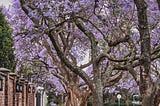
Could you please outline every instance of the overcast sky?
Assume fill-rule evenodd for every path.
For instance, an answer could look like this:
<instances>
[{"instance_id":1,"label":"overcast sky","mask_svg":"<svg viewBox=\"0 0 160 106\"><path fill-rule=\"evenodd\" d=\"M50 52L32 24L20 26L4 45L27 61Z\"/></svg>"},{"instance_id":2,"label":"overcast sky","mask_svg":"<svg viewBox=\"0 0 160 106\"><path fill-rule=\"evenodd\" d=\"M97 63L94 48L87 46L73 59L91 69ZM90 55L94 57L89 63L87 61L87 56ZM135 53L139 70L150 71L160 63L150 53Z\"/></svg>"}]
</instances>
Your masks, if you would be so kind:
<instances>
[{"instance_id":1,"label":"overcast sky","mask_svg":"<svg viewBox=\"0 0 160 106\"><path fill-rule=\"evenodd\" d=\"M8 8L9 6L10 4L11 6L11 0L0 0L0 5L2 5Z\"/></svg>"}]
</instances>

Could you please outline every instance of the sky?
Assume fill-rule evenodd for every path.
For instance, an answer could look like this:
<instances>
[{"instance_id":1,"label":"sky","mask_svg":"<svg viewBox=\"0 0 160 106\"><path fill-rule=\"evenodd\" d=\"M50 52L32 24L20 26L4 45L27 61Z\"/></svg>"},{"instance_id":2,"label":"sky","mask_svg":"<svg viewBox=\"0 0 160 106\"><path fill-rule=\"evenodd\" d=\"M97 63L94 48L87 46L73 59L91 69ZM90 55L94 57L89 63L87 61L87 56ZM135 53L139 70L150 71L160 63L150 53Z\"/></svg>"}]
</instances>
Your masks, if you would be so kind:
<instances>
[{"instance_id":1,"label":"sky","mask_svg":"<svg viewBox=\"0 0 160 106\"><path fill-rule=\"evenodd\" d=\"M2 5L6 7L6 8L10 7L8 6L11 5L11 0L0 0L0 7Z\"/></svg>"}]
</instances>

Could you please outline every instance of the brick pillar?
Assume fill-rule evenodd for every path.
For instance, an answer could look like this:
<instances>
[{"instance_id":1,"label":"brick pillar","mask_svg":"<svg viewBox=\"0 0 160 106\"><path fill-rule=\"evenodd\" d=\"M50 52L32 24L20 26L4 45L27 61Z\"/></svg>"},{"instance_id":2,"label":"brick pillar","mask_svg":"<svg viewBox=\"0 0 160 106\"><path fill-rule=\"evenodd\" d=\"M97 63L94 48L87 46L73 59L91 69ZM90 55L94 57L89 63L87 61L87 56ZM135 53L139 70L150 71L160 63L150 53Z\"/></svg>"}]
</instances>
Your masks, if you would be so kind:
<instances>
[{"instance_id":1,"label":"brick pillar","mask_svg":"<svg viewBox=\"0 0 160 106\"><path fill-rule=\"evenodd\" d=\"M19 100L20 94L21 93L16 91L16 106L19 106L20 105L19 101L20 102ZM17 76L17 80L15 81L19 81L20 76L18 74Z\"/></svg>"},{"instance_id":2,"label":"brick pillar","mask_svg":"<svg viewBox=\"0 0 160 106\"><path fill-rule=\"evenodd\" d=\"M19 80L23 83L22 90L22 106L25 106L25 95L26 97L25 92L26 92L25 85L25 80L26 79L22 78Z\"/></svg>"},{"instance_id":3,"label":"brick pillar","mask_svg":"<svg viewBox=\"0 0 160 106\"><path fill-rule=\"evenodd\" d=\"M6 75L0 71L0 74L3 80L3 83L2 81L3 84L2 83L3 88L2 92L1 90L0 93L0 106L5 106L5 77Z\"/></svg>"},{"instance_id":4,"label":"brick pillar","mask_svg":"<svg viewBox=\"0 0 160 106\"><path fill-rule=\"evenodd\" d=\"M25 100L26 104L25 102L26 106L29 106L28 99L29 95L28 97L28 82L29 81L25 80L25 85L26 89L25 87L26 91L25 93L26 93Z\"/></svg>"},{"instance_id":5,"label":"brick pillar","mask_svg":"<svg viewBox=\"0 0 160 106\"><path fill-rule=\"evenodd\" d=\"M29 94L29 106L34 106L35 102L34 104L35 97L35 93L33 91L32 93L34 84L33 83L29 83L30 87L31 87L31 92Z\"/></svg>"},{"instance_id":6,"label":"brick pillar","mask_svg":"<svg viewBox=\"0 0 160 106\"><path fill-rule=\"evenodd\" d=\"M8 98L9 94L8 95L9 89L8 87L9 83L9 76L10 70L5 68L0 68L0 72L4 73L5 75L6 73L5 80L5 85L4 85L5 87L4 91L5 93L4 97L5 95L5 106L9 106L8 102Z\"/></svg>"},{"instance_id":7,"label":"brick pillar","mask_svg":"<svg viewBox=\"0 0 160 106\"><path fill-rule=\"evenodd\" d=\"M13 73L10 73L9 75L14 78L13 85L13 94L14 92L13 97L13 106L16 106L16 84L17 78L17 74Z\"/></svg>"},{"instance_id":8,"label":"brick pillar","mask_svg":"<svg viewBox=\"0 0 160 106\"><path fill-rule=\"evenodd\" d=\"M32 102L32 106L35 106L35 91L34 84L32 84L32 98L33 98ZM33 91L34 88L34 93Z\"/></svg>"}]
</instances>

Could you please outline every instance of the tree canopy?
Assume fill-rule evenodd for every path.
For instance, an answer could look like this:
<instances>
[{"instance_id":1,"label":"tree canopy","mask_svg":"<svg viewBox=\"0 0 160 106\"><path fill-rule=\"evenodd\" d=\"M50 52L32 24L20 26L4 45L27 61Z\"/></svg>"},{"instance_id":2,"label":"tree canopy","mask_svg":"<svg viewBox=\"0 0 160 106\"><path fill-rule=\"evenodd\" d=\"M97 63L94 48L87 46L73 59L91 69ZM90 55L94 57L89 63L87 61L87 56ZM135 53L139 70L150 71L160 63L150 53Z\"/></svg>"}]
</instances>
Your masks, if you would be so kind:
<instances>
[{"instance_id":1,"label":"tree canopy","mask_svg":"<svg viewBox=\"0 0 160 106\"><path fill-rule=\"evenodd\" d=\"M159 33L160 25L159 1L153 0L59 0L55 1L49 0L14 0L13 4L12 13L19 13L12 16L10 20L14 28L15 39L20 42L16 44L17 58L21 61L33 61L38 60L47 65L49 71L57 75L63 74L60 78L68 80L66 77L76 78L73 82L82 79L90 90L91 90L93 99L93 106L102 106L103 102L103 89L111 86L118 82L128 71L139 88L142 98L142 105L147 106L153 106L156 100L157 93L159 89L157 82L159 81L160 77L159 67L160 47L160 37ZM85 64L81 64L82 60L87 62ZM85 56L86 54L89 54L86 60ZM68 91L70 90L68 86Z\"/></svg>"},{"instance_id":2,"label":"tree canopy","mask_svg":"<svg viewBox=\"0 0 160 106\"><path fill-rule=\"evenodd\" d=\"M13 43L12 34L12 30L9 24L5 18L5 16L2 11L2 9L0 9L0 67L9 68L7 69L15 70L15 66L14 53Z\"/></svg>"}]
</instances>

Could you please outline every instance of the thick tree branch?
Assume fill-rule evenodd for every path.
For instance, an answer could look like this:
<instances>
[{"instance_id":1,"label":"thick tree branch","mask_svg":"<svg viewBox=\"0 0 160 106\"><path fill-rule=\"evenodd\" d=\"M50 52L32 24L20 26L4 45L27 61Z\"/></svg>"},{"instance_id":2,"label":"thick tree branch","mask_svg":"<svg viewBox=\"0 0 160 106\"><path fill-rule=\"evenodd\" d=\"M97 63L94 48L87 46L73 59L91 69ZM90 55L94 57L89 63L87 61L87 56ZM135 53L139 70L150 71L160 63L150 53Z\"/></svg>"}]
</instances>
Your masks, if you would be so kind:
<instances>
[{"instance_id":1,"label":"thick tree branch","mask_svg":"<svg viewBox=\"0 0 160 106\"><path fill-rule=\"evenodd\" d=\"M121 43L127 42L129 39L130 38L129 35L124 36L126 37L116 39L115 41L108 40L108 45L111 47L113 47Z\"/></svg>"},{"instance_id":2,"label":"thick tree branch","mask_svg":"<svg viewBox=\"0 0 160 106\"><path fill-rule=\"evenodd\" d=\"M157 0L157 3L160 11L160 0Z\"/></svg>"},{"instance_id":3,"label":"thick tree branch","mask_svg":"<svg viewBox=\"0 0 160 106\"><path fill-rule=\"evenodd\" d=\"M136 73L136 69L135 71L134 68L130 66L128 66L128 70L129 72L133 77L137 83L138 84L139 84L140 78L137 72Z\"/></svg>"},{"instance_id":4,"label":"thick tree branch","mask_svg":"<svg viewBox=\"0 0 160 106\"><path fill-rule=\"evenodd\" d=\"M24 5L25 4L25 0L20 0L21 6L23 11L25 12L26 15L33 21L34 24L37 26L39 25L39 20L37 20L35 17L31 17L31 16L29 16L29 10ZM28 8L30 8L31 10L33 10L33 8L31 8L31 6L29 6L29 4L28 5L25 5L28 6ZM34 8L35 9L35 8Z\"/></svg>"},{"instance_id":5,"label":"thick tree branch","mask_svg":"<svg viewBox=\"0 0 160 106\"><path fill-rule=\"evenodd\" d=\"M116 62L124 62L129 61L130 57L129 59L128 56L121 58L115 58L110 55L106 53L103 53L99 55L97 59L97 63L98 63L102 60L106 58L111 61Z\"/></svg>"},{"instance_id":6,"label":"thick tree branch","mask_svg":"<svg viewBox=\"0 0 160 106\"><path fill-rule=\"evenodd\" d=\"M80 66L80 69L83 69L91 65L92 63L92 61L89 61L89 62Z\"/></svg>"},{"instance_id":7,"label":"thick tree branch","mask_svg":"<svg viewBox=\"0 0 160 106\"><path fill-rule=\"evenodd\" d=\"M150 68L150 63L151 61L150 62L151 58L150 60L151 51L150 53L151 49L150 40L150 35L148 26L147 11L147 3L143 0L134 0L135 3L137 8L137 11L139 26L140 39L141 45L141 61L143 64L145 68L146 65L146 68ZM145 69L148 70L150 69Z\"/></svg>"},{"instance_id":8,"label":"thick tree branch","mask_svg":"<svg viewBox=\"0 0 160 106\"><path fill-rule=\"evenodd\" d=\"M160 50L160 45L158 46L152 50L151 55L154 55L159 54Z\"/></svg>"},{"instance_id":9,"label":"thick tree branch","mask_svg":"<svg viewBox=\"0 0 160 106\"><path fill-rule=\"evenodd\" d=\"M66 79L62 76L59 74L55 72L52 72L53 75L59 79L62 80L65 85L69 84L68 83Z\"/></svg>"},{"instance_id":10,"label":"thick tree branch","mask_svg":"<svg viewBox=\"0 0 160 106\"><path fill-rule=\"evenodd\" d=\"M103 81L104 88L109 87L115 84L115 83L119 83L118 82L122 77L122 72L118 72L118 73L113 76L112 76L105 80L103 78L104 82Z\"/></svg>"}]
</instances>

